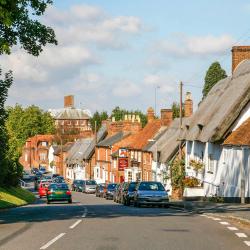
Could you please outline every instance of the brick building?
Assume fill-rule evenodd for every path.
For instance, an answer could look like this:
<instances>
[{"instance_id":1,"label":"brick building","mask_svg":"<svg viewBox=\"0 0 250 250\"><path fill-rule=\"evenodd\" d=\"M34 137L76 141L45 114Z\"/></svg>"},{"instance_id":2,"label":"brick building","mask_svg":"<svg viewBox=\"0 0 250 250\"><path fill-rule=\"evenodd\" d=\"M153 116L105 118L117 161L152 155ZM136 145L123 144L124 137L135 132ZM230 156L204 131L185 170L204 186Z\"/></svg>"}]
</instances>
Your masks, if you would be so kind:
<instances>
[{"instance_id":1,"label":"brick building","mask_svg":"<svg viewBox=\"0 0 250 250\"><path fill-rule=\"evenodd\" d=\"M20 164L21 163L25 170L29 170L34 167L37 168L41 167L45 167L47 170L49 167L49 161L48 159L49 149L52 144L52 143L54 136L52 135L37 135L27 139L25 145L23 146L22 155L19 160Z\"/></svg>"},{"instance_id":2,"label":"brick building","mask_svg":"<svg viewBox=\"0 0 250 250\"><path fill-rule=\"evenodd\" d=\"M243 61L247 59L250 59L250 46L233 46L232 49L232 73L233 73L237 66Z\"/></svg>"},{"instance_id":3,"label":"brick building","mask_svg":"<svg viewBox=\"0 0 250 250\"><path fill-rule=\"evenodd\" d=\"M92 136L92 130L90 124L90 113L89 111L77 108L74 107L74 96L70 95L71 96L65 96L64 99L64 108L60 109L50 109L49 111L54 119L55 119L55 125L57 130L57 134L58 134L62 137L64 141L74 141L75 139L82 138L86 138Z\"/></svg>"}]
</instances>

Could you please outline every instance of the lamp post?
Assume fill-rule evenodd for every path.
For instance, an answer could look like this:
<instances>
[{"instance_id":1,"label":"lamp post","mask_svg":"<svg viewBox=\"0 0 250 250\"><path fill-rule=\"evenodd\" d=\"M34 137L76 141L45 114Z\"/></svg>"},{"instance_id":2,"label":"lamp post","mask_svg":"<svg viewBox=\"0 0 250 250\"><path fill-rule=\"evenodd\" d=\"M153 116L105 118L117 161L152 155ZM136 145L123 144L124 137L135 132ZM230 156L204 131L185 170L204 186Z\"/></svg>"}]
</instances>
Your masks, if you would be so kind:
<instances>
[{"instance_id":1,"label":"lamp post","mask_svg":"<svg viewBox=\"0 0 250 250\"><path fill-rule=\"evenodd\" d=\"M155 86L155 115L156 117L157 113L156 107L157 109L156 105L157 107L157 100L156 102L157 96L157 89L160 89L160 86L156 85L158 86Z\"/></svg>"}]
</instances>

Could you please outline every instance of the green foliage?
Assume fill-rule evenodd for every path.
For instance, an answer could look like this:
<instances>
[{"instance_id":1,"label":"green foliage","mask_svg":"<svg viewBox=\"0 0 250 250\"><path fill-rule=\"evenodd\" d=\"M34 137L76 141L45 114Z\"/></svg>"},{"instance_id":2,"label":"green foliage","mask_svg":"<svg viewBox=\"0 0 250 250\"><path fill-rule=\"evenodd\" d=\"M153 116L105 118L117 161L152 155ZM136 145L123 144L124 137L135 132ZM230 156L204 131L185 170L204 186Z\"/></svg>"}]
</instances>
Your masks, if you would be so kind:
<instances>
[{"instance_id":1,"label":"green foliage","mask_svg":"<svg viewBox=\"0 0 250 250\"><path fill-rule=\"evenodd\" d=\"M0 54L11 54L11 48L19 43L27 52L37 57L42 51L42 47L48 43L53 44L57 44L54 31L50 28L40 23L37 19L37 17L43 15L48 5L50 5L54 2L51 0L24 0L20 1L14 0L0 0Z\"/></svg>"},{"instance_id":2,"label":"green foliage","mask_svg":"<svg viewBox=\"0 0 250 250\"><path fill-rule=\"evenodd\" d=\"M8 113L8 117L6 121L6 127L9 139L8 144L9 149L8 152L8 157L17 162L19 158L21 153L22 147L28 138L38 134L50 134L54 133L55 129L54 121L48 112L45 112L38 107L33 105L26 108L22 108L18 103L16 106L7 108Z\"/></svg>"},{"instance_id":3,"label":"green foliage","mask_svg":"<svg viewBox=\"0 0 250 250\"><path fill-rule=\"evenodd\" d=\"M222 79L226 78L227 76L225 70L221 68L221 67L220 63L216 61L217 62L212 63L208 70L207 70L205 78L205 82L202 93L203 93L203 98L207 96L207 95L211 89L216 83Z\"/></svg>"},{"instance_id":4,"label":"green foliage","mask_svg":"<svg viewBox=\"0 0 250 250\"><path fill-rule=\"evenodd\" d=\"M185 177L185 160L183 156L181 159L177 158L176 159L172 161L171 166L171 182L173 189L183 189L183 181Z\"/></svg>"},{"instance_id":5,"label":"green foliage","mask_svg":"<svg viewBox=\"0 0 250 250\"><path fill-rule=\"evenodd\" d=\"M173 119L175 118L179 118L180 116L180 104L176 102L173 102L172 107L173 115ZM186 116L185 115L184 103L182 106L182 117Z\"/></svg>"},{"instance_id":6,"label":"green foliage","mask_svg":"<svg viewBox=\"0 0 250 250\"><path fill-rule=\"evenodd\" d=\"M90 120L92 131L96 130L95 129L95 121L96 123L97 131L99 130L102 124L102 123L103 120L107 120L108 119L108 115L106 111L102 111L100 114L98 111L96 111L93 116Z\"/></svg>"},{"instance_id":7,"label":"green foliage","mask_svg":"<svg viewBox=\"0 0 250 250\"><path fill-rule=\"evenodd\" d=\"M197 172L201 172L204 168L205 166L203 162L199 161L198 161L191 159L189 163L189 165L193 167L193 169Z\"/></svg>"},{"instance_id":8,"label":"green foliage","mask_svg":"<svg viewBox=\"0 0 250 250\"><path fill-rule=\"evenodd\" d=\"M7 136L7 132L5 128L5 122L7 114L6 113L4 106L6 100L8 95L8 90L13 82L12 73L13 72L9 72L5 74L3 78L2 77L2 71L0 68L0 185L3 185L5 180L6 180L8 173L8 167L10 159L6 158L6 154L8 150L7 145L8 138Z\"/></svg>"}]
</instances>

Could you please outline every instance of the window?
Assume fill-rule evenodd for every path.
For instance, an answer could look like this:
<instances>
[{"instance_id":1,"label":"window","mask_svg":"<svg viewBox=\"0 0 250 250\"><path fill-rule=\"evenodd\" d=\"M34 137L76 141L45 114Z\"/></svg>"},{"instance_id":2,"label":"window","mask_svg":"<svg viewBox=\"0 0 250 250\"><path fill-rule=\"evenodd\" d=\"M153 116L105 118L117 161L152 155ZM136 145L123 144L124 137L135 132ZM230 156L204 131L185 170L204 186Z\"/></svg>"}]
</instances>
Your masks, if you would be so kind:
<instances>
[{"instance_id":1,"label":"window","mask_svg":"<svg viewBox=\"0 0 250 250\"><path fill-rule=\"evenodd\" d=\"M105 158L107 162L108 160L108 151L109 150L105 149Z\"/></svg>"},{"instance_id":2,"label":"window","mask_svg":"<svg viewBox=\"0 0 250 250\"><path fill-rule=\"evenodd\" d=\"M141 152L138 152L138 162L141 162Z\"/></svg>"},{"instance_id":3,"label":"window","mask_svg":"<svg viewBox=\"0 0 250 250\"><path fill-rule=\"evenodd\" d=\"M113 167L116 168L117 166L117 160L115 158L113 161Z\"/></svg>"},{"instance_id":4,"label":"window","mask_svg":"<svg viewBox=\"0 0 250 250\"><path fill-rule=\"evenodd\" d=\"M42 141L41 144L44 148L45 147L47 146L47 142L46 141Z\"/></svg>"},{"instance_id":5,"label":"window","mask_svg":"<svg viewBox=\"0 0 250 250\"><path fill-rule=\"evenodd\" d=\"M25 154L25 159L26 163L28 160L28 156L29 155Z\"/></svg>"},{"instance_id":6,"label":"window","mask_svg":"<svg viewBox=\"0 0 250 250\"><path fill-rule=\"evenodd\" d=\"M40 153L39 155L39 159L42 160L46 160L46 155L47 157L46 153Z\"/></svg>"},{"instance_id":7,"label":"window","mask_svg":"<svg viewBox=\"0 0 250 250\"><path fill-rule=\"evenodd\" d=\"M128 171L128 182L131 182L132 180L132 172L130 171Z\"/></svg>"},{"instance_id":8,"label":"window","mask_svg":"<svg viewBox=\"0 0 250 250\"><path fill-rule=\"evenodd\" d=\"M212 154L209 154L208 163L208 172L213 173L214 171L214 166L215 162L214 158Z\"/></svg>"},{"instance_id":9,"label":"window","mask_svg":"<svg viewBox=\"0 0 250 250\"><path fill-rule=\"evenodd\" d=\"M99 160L100 159L99 148L97 148L97 160Z\"/></svg>"}]
</instances>

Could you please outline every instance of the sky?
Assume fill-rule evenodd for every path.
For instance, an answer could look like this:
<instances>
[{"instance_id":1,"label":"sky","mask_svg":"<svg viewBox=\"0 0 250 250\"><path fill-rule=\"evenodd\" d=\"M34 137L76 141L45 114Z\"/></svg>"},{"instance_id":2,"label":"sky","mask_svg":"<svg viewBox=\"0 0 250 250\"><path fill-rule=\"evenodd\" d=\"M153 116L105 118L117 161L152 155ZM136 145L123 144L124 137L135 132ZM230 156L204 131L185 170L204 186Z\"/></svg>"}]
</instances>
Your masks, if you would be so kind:
<instances>
[{"instance_id":1,"label":"sky","mask_svg":"<svg viewBox=\"0 0 250 250\"><path fill-rule=\"evenodd\" d=\"M116 105L129 110L141 110L145 112L149 106L155 107L155 100L158 115L161 108L170 108L173 102L179 102L179 84L181 80L184 85L184 92L191 91L194 102L194 110L201 99L205 75L209 66L215 61L219 61L228 74L231 75L231 47L237 45L250 45L250 1L237 0L237 4L231 0L191 0L187 1L181 0L170 1L166 0L88 0L84 1L76 0L54 0L54 4L48 8L41 21L55 30L59 46L47 45L39 57L31 56L19 47L14 48L11 55L1 57L0 64L4 71L12 69L14 74L14 82L9 91L9 95L6 104L12 106L18 103L25 107L34 104L45 110L63 107L63 96L68 95L75 95L75 107L88 109L92 112L106 110L110 112Z\"/></svg>"}]
</instances>

